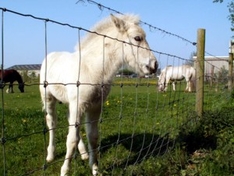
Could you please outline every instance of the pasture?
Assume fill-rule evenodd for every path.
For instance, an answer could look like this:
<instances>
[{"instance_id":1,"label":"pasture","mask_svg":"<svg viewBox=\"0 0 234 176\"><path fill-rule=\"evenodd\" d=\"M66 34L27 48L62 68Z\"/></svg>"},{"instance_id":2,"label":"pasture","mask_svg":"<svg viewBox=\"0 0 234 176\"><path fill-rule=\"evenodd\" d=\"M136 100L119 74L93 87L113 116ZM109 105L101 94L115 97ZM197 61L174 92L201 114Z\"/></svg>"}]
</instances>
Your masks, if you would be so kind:
<instances>
[{"instance_id":1,"label":"pasture","mask_svg":"<svg viewBox=\"0 0 234 176\"><path fill-rule=\"evenodd\" d=\"M232 97L230 92L221 91L216 92L208 87L205 90L206 97L205 102L205 109L208 115L203 124L200 124L194 112L195 106L195 93L184 93L185 83L177 85L178 91L172 93L170 85L167 93L158 93L155 79L137 78L130 79L126 78L116 78L110 94L105 102L103 102L101 118L99 125L100 134L99 143L99 160L100 170L103 175L195 175L213 175L223 173L233 173L233 155L228 158L229 154L234 150L229 146L233 144L234 131L232 126L234 113L230 111L224 114L220 114L215 112L221 112L224 107L230 110L233 105ZM56 139L57 146L55 159L52 163L46 164L46 149L48 142L48 134L45 123L45 115L42 111L38 85L25 86L25 93L21 93L17 90L12 94L6 94L4 89L2 93L1 102L1 111L4 118L4 125L2 125L2 134L4 134L6 140L1 144L2 150L0 157L0 173L4 172L4 164L7 175L46 175L55 176L59 175L60 169L63 162L66 150L66 137L68 129L67 114L67 107L63 104L57 105L58 125ZM72 161L70 175L92 175L88 165L88 161L81 161L80 156L77 151ZM219 115L222 121L228 120L229 134L224 123L219 124L225 133L220 133L216 135L214 125L215 121L210 124L209 117L214 118L219 122ZM209 137L213 137L219 140L226 140L222 145L228 150L226 154L222 155L224 151L218 149L220 144L217 140L215 145ZM223 166L218 170L217 164L223 158ZM81 131L86 143L86 135L82 123L82 129ZM202 130L209 133L203 136ZM194 151L196 151L201 155L195 156ZM219 159L211 158L219 155ZM223 138L219 135L226 135ZM191 145L198 148L191 148ZM228 137L232 138L231 142Z\"/></svg>"}]
</instances>

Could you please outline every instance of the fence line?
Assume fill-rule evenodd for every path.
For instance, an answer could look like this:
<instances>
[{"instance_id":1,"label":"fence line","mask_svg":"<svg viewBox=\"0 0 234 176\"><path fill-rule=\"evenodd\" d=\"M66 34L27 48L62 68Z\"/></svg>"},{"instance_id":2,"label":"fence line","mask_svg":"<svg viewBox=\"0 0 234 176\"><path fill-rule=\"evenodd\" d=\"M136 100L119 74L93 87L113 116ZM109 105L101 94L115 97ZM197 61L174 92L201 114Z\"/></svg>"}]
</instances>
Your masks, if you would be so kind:
<instances>
[{"instance_id":1,"label":"fence line","mask_svg":"<svg viewBox=\"0 0 234 176\"><path fill-rule=\"evenodd\" d=\"M149 49L139 46L133 44L128 42L119 40L119 39L108 36L101 34L100 34L95 31L91 31L87 29L80 27L76 26L66 23L64 23L53 20L46 18L39 17L29 14L25 14L14 11L4 8L0 7L0 11L1 9L2 13L7 12L9 12L20 16L33 18L34 19L42 21L49 22L63 26L66 26L75 29L81 30L86 32L91 33L108 38L114 40L125 43L129 44L133 46L138 47L140 48L149 50L160 55L164 55L170 57L177 58L181 60L185 60L186 61L188 59L180 57L175 55L163 52L157 51L158 50ZM171 36L172 35L176 36L176 34L172 34L171 32ZM167 33L170 34L168 31Z\"/></svg>"},{"instance_id":2,"label":"fence line","mask_svg":"<svg viewBox=\"0 0 234 176\"><path fill-rule=\"evenodd\" d=\"M116 38L112 38L112 37L100 34L94 31L91 31L87 29L69 24L68 23L64 23L53 20L47 18L37 17L33 15L29 14L25 14L14 11L4 8L0 7L0 10L2 10L2 14L3 14L5 13L3 12L8 12L21 16L27 17L31 17L31 18L43 21L48 22L54 23L62 26L66 26L72 28L80 30L78 31L82 30L89 33L93 33L101 36L106 37L110 39L125 43L138 47L137 45L132 45L134 44L123 41L119 40ZM176 37L193 45L195 45L198 43L194 42L193 42L178 35L167 31L160 28L154 26L146 22L140 21L144 24L147 25L152 28L157 29L157 30L172 36ZM171 54L155 50L151 49L150 50L160 55L164 55L171 58L178 58L176 59L187 61L188 59ZM104 8L117 13L122 14L124 14L118 11L105 6L92 0L85 0L88 2L93 3L102 8ZM214 56L208 52L206 51L204 52L211 56ZM84 0L78 0L77 3L86 1ZM2 29L3 28L3 24L2 25ZM3 15L2 15L2 19L3 18ZM143 48L143 49L147 49L145 48ZM2 66L4 65L3 63ZM3 20L2 21L2 22L3 23ZM217 58L219 57L217 57L215 56ZM2 31L3 33L3 30ZM2 41L3 43L3 40ZM2 46L3 48L3 45Z\"/></svg>"},{"instance_id":3,"label":"fence line","mask_svg":"<svg viewBox=\"0 0 234 176\"><path fill-rule=\"evenodd\" d=\"M133 165L135 165L141 161L152 155L156 152L157 156L160 155L162 148L166 148L167 151L169 148L174 146L175 141L170 141L169 137L169 133L173 131L173 127L171 125L172 129L168 129L167 133L163 135L162 139L159 138L155 139L156 137L155 133L151 136L151 140L150 145L145 146L143 142L139 150L136 154L137 157ZM56 21L44 18L36 17L32 15L28 14L24 14L12 11L4 8L0 8L2 11L2 15L6 12L14 13L14 14L35 19L40 20L45 22L45 58L47 55L47 22L51 22L59 25L66 26L76 29L81 30L98 35L102 36L104 38L108 38L112 40L116 40L119 42L126 43L115 38L99 34L95 31L91 31L65 23L61 23ZM120 138L121 130L122 129L118 129L118 136L117 141L110 143L112 142L106 144L100 143L100 150L104 150L105 148L109 148L113 146L117 146L118 144L127 142L130 140L132 145L129 152L127 160L125 163L125 168L131 163L131 159L132 155L130 152L133 150L132 146L134 143L134 139L141 136L133 131L132 136L128 136L124 138ZM179 107L174 106L179 102L185 101L185 98L180 95L173 94L169 93L169 98L168 103L166 100L161 104L157 102L158 109L160 107L169 109L172 113L174 109L177 113L177 114L170 113L172 117L179 117ZM13 141L20 138L25 137L31 136L37 134L43 134L44 142L44 152L46 152L46 133L50 130L54 129L46 129L46 125L44 123L44 129L32 133L22 134L6 139L9 141ZM100 86L104 85L100 83L101 84L85 83L77 82L75 83L48 83L51 85L59 84L65 86L69 85L73 85L78 87L81 85ZM46 163L44 156L44 163L42 167L35 167L35 169L27 173L28 175L32 174L37 171L42 170L44 171L44 175L46 174L45 171L49 166L57 164L54 162L50 164ZM5 152L5 145L4 124L4 103L2 103L2 134L1 142L3 146L3 155ZM187 61L187 59L167 53L151 50L152 51L160 55L165 55L169 58L178 59L178 60ZM139 84L137 80L134 86L136 90L135 95L135 105L136 111L139 107L137 100L139 100L138 93ZM172 33L168 32L156 27L152 27L165 33L179 38L194 45L194 42L188 41L182 37L176 35ZM121 104L119 114L119 128L123 126L122 116L124 109L123 104ZM147 102L146 106L147 112L143 119L148 117L149 106L150 98L150 92L147 93ZM120 99L123 103L123 93L124 83L119 83L121 84L117 84L120 88ZM3 34L3 15L2 18L2 62L4 61ZM156 127L156 125L153 125L154 128L151 130L154 132L159 128L161 130L160 132L164 133L160 127ZM4 175L6 172L6 159L4 154ZM104 119L100 119L104 121L111 120L117 120L114 118ZM58 127L55 129L63 129L68 127L66 126ZM109 167L118 167L117 163L113 162L115 163ZM144 157L141 157L142 153L144 153L144 150L147 150ZM2 90L2 102L4 101L3 88ZM163 124L167 119L166 118L159 122ZM160 123L155 119L153 120L155 124ZM143 136L143 140L147 137L145 132ZM146 85L148 91L148 87L152 84L148 83ZM28 86L38 85L40 84L28 84ZM117 148L115 152L116 156L118 153ZM185 108L181 112L187 112ZM136 118L135 114L136 112L134 109L134 118ZM114 83L110 86L117 86ZM78 124L83 126L86 123ZM88 0L88 2L96 2L94 1ZM133 44L127 43L128 44L132 45ZM104 106L102 104L102 109ZM139 47L134 45L132 46ZM153 149L151 150L152 145ZM148 24L149 23L143 23Z\"/></svg>"},{"instance_id":4,"label":"fence line","mask_svg":"<svg viewBox=\"0 0 234 176\"><path fill-rule=\"evenodd\" d=\"M173 33L152 25L146 22L142 21L140 22L145 25L146 25L150 28L152 28L156 30L161 31L161 32L171 36L176 37L195 46L196 45L198 44L196 42L192 42L192 41L181 36ZM76 3L77 4L81 2L81 3L85 3L85 1L89 2L88 3L96 5L100 10L101 10L105 9L119 14L123 14L123 13L119 11L112 8L106 6L93 0L78 0ZM174 58L177 58L181 60L186 60L184 61L188 60L188 59L177 57L179 56L172 55L167 53L159 52L155 52L158 53L160 55L162 54L163 55ZM203 51L207 54L211 56L213 56L216 58L218 58L218 57L206 51Z\"/></svg>"}]
</instances>

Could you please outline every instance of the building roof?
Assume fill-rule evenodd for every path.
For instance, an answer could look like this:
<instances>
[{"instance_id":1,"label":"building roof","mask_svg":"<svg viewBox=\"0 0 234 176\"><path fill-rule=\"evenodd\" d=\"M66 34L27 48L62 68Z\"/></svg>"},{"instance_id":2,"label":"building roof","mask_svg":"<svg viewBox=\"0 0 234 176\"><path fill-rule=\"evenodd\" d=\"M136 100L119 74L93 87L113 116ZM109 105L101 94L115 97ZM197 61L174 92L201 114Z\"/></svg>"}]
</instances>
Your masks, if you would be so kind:
<instances>
[{"instance_id":1,"label":"building roof","mask_svg":"<svg viewBox=\"0 0 234 176\"><path fill-rule=\"evenodd\" d=\"M228 61L229 60L229 56L204 56L205 61ZM197 57L198 56L193 56L193 59L196 59Z\"/></svg>"},{"instance_id":2,"label":"building roof","mask_svg":"<svg viewBox=\"0 0 234 176\"><path fill-rule=\"evenodd\" d=\"M229 56L205 56L205 61L228 61L229 60Z\"/></svg>"},{"instance_id":3,"label":"building roof","mask_svg":"<svg viewBox=\"0 0 234 176\"><path fill-rule=\"evenodd\" d=\"M26 64L22 65L14 65L6 69L24 70L40 70L41 66L41 64Z\"/></svg>"}]
</instances>

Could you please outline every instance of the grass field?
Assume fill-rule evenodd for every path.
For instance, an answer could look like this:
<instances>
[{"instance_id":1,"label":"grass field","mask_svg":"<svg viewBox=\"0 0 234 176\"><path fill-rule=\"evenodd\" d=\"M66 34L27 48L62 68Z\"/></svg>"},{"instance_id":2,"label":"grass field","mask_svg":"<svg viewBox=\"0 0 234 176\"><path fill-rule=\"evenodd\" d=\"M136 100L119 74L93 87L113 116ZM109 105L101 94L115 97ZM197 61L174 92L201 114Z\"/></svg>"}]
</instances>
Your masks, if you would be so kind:
<instances>
[{"instance_id":1,"label":"grass field","mask_svg":"<svg viewBox=\"0 0 234 176\"><path fill-rule=\"evenodd\" d=\"M192 128L197 125L195 111L195 93L183 93L185 84L177 85L179 90L176 92L158 93L154 80L149 79L136 80L138 79L127 79L123 80L117 79L108 98L104 103L99 126L100 132L100 146L99 159L100 171L104 175L172 175L168 173L178 173L187 172L183 167L188 160L187 155L182 154L182 150L177 149L180 135L184 128ZM52 163L46 163L45 161L48 138L40 100L38 85L26 86L26 93L19 93L15 86L15 94L6 94L4 89L2 93L1 102L2 122L4 119L4 126L1 122L3 139L2 140L2 152L0 156L0 173L5 173L10 176L13 175L46 175L55 176L59 175L60 170L65 154L65 144L67 132L67 107L63 104L58 104L57 108L58 118L56 158ZM206 92L209 98L205 99L205 109L214 109L227 102L229 94L215 93L207 88ZM71 175L91 175L88 163L80 160L80 156L76 154L72 162ZM85 139L85 135L83 125L81 131ZM177 163L178 167L168 167Z\"/></svg>"}]
</instances>

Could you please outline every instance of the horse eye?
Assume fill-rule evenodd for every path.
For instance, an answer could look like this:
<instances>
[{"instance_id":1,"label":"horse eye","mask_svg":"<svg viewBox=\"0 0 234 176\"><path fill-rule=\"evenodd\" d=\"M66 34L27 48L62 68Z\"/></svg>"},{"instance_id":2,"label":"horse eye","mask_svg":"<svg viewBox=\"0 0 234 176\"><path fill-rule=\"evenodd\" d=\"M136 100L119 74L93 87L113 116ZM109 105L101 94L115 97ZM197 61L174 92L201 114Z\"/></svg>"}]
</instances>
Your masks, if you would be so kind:
<instances>
[{"instance_id":1,"label":"horse eye","mask_svg":"<svg viewBox=\"0 0 234 176\"><path fill-rule=\"evenodd\" d=\"M142 40L142 37L138 36L134 37L135 40L139 42L143 41Z\"/></svg>"}]
</instances>

